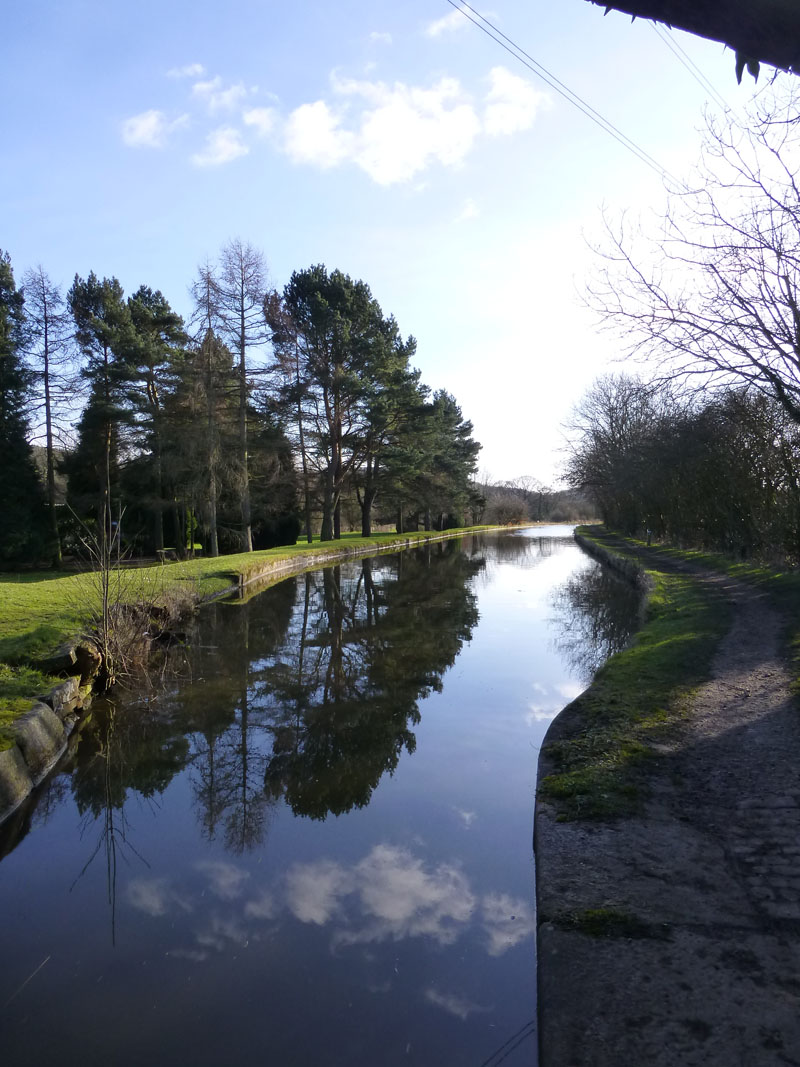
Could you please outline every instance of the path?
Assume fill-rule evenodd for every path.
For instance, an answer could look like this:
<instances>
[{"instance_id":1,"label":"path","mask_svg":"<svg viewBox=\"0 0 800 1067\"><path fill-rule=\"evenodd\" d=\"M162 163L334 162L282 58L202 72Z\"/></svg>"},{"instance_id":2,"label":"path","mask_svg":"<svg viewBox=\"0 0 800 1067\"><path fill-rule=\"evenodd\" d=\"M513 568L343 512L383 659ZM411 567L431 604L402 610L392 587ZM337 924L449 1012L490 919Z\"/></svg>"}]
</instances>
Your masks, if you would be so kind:
<instances>
[{"instance_id":1,"label":"path","mask_svg":"<svg viewBox=\"0 0 800 1067\"><path fill-rule=\"evenodd\" d=\"M790 695L788 669L779 656L780 619L757 590L721 576L705 575L700 579L721 585L734 602L734 621L714 660L713 679L698 692L689 721L664 755L643 817L604 826L555 822L540 801L537 813L537 892L543 917L596 908L620 909L643 921L648 937L594 938L544 922L540 928L540 1016L542 1067L768 1067L800 1064L800 714Z\"/></svg>"}]
</instances>

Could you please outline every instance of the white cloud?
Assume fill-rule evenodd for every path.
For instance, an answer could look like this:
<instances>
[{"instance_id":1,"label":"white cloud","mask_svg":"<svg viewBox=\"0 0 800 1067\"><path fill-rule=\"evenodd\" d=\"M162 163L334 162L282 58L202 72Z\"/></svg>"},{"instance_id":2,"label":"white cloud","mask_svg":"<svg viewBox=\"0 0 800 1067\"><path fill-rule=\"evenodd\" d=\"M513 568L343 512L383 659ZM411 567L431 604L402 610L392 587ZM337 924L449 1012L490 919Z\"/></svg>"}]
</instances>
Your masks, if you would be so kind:
<instances>
[{"instance_id":1,"label":"white cloud","mask_svg":"<svg viewBox=\"0 0 800 1067\"><path fill-rule=\"evenodd\" d=\"M193 63L170 69L167 73L167 77L178 79L192 77L201 77L205 72L205 67L199 63Z\"/></svg>"},{"instance_id":2,"label":"white cloud","mask_svg":"<svg viewBox=\"0 0 800 1067\"><path fill-rule=\"evenodd\" d=\"M479 209L475 201L471 198L466 198L460 212L456 217L456 222L462 222L471 220L477 218L480 213Z\"/></svg>"},{"instance_id":3,"label":"white cloud","mask_svg":"<svg viewBox=\"0 0 800 1067\"><path fill-rule=\"evenodd\" d=\"M369 36L370 41L374 43L390 45L392 42L392 37L390 33L384 32L372 31Z\"/></svg>"},{"instance_id":4,"label":"white cloud","mask_svg":"<svg viewBox=\"0 0 800 1067\"><path fill-rule=\"evenodd\" d=\"M294 162L330 169L346 162L354 163L380 185L408 183L433 164L454 168L462 163L482 133L494 136L509 135L529 128L548 98L525 80L498 66L490 72L483 116L457 79L444 77L430 87L343 78L334 73L331 77L333 101L320 100L302 105L290 113L284 129L284 149ZM468 200L458 221L476 217L477 205Z\"/></svg>"},{"instance_id":5,"label":"white cloud","mask_svg":"<svg viewBox=\"0 0 800 1067\"><path fill-rule=\"evenodd\" d=\"M480 132L480 120L456 79L444 78L428 89L411 86L334 78L331 83L341 105L336 111L324 101L304 105L290 114L286 131L286 149L292 160L329 168L348 160L355 163L380 185L407 182L433 162L452 167L462 162ZM350 118L356 109L355 122Z\"/></svg>"},{"instance_id":6,"label":"white cloud","mask_svg":"<svg viewBox=\"0 0 800 1067\"><path fill-rule=\"evenodd\" d=\"M430 37L437 37L444 33L450 32L467 27L470 23L468 19L461 13L461 10L453 10L448 14L428 24L425 29L425 34Z\"/></svg>"},{"instance_id":7,"label":"white cloud","mask_svg":"<svg viewBox=\"0 0 800 1067\"><path fill-rule=\"evenodd\" d=\"M231 127L220 127L207 135L204 151L192 155L192 162L197 166L205 167L222 165L249 153L249 148L243 142L239 131Z\"/></svg>"},{"instance_id":8,"label":"white cloud","mask_svg":"<svg viewBox=\"0 0 800 1067\"><path fill-rule=\"evenodd\" d=\"M175 130L187 124L188 116L182 115L173 120L168 120L165 114L160 110L152 109L126 119L122 124L122 137L125 144L131 147L138 147L159 148L164 147L170 134Z\"/></svg>"},{"instance_id":9,"label":"white cloud","mask_svg":"<svg viewBox=\"0 0 800 1067\"><path fill-rule=\"evenodd\" d=\"M286 123L285 136L285 145L288 155L294 162L313 164L325 170L342 162L351 154L353 137L342 129L339 120L324 101L317 102L303 105L291 113Z\"/></svg>"},{"instance_id":10,"label":"white cloud","mask_svg":"<svg viewBox=\"0 0 800 1067\"><path fill-rule=\"evenodd\" d=\"M209 80L195 83L192 87L192 94L205 102L211 114L223 111L231 111L248 96L248 90L242 81L223 89L223 81L219 75Z\"/></svg>"},{"instance_id":11,"label":"white cloud","mask_svg":"<svg viewBox=\"0 0 800 1067\"><path fill-rule=\"evenodd\" d=\"M195 864L196 868L208 878L210 890L219 898L226 901L232 901L239 897L243 891L244 884L250 876L249 871L229 863L218 861L202 861Z\"/></svg>"},{"instance_id":12,"label":"white cloud","mask_svg":"<svg viewBox=\"0 0 800 1067\"><path fill-rule=\"evenodd\" d=\"M484 118L484 128L489 135L508 135L526 130L532 126L538 111L549 104L549 98L546 93L538 91L525 79L513 74L504 67L499 66L492 69L489 76L490 84Z\"/></svg>"},{"instance_id":13,"label":"white cloud","mask_svg":"<svg viewBox=\"0 0 800 1067\"><path fill-rule=\"evenodd\" d=\"M277 112L271 108L258 107L245 110L242 115L245 125L255 128L258 135L263 137L268 135L275 127L277 120Z\"/></svg>"}]
</instances>

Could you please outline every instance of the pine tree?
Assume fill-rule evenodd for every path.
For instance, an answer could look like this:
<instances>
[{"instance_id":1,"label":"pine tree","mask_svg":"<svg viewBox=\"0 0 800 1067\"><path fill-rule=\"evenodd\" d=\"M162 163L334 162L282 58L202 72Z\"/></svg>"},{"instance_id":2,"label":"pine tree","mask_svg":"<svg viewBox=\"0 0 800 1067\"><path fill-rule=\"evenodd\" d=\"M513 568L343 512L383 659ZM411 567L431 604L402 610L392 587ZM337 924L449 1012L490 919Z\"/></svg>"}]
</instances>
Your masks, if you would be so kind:
<instances>
[{"instance_id":1,"label":"pine tree","mask_svg":"<svg viewBox=\"0 0 800 1067\"><path fill-rule=\"evenodd\" d=\"M37 559L42 552L44 527L43 496L27 436L26 406L30 395L30 375L22 362L25 322L23 294L17 289L8 253L0 252L0 457L0 559L6 562L29 562Z\"/></svg>"}]
</instances>

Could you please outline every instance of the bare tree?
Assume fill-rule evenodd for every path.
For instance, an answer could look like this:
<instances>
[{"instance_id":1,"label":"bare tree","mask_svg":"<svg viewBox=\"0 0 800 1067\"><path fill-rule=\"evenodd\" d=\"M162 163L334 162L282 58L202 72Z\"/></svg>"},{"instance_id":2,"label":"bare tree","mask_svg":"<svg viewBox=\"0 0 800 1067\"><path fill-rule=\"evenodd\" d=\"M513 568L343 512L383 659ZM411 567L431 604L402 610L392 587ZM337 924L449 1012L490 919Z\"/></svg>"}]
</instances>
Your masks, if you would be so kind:
<instances>
[{"instance_id":1,"label":"bare tree","mask_svg":"<svg viewBox=\"0 0 800 1067\"><path fill-rule=\"evenodd\" d=\"M696 182L670 194L659 232L651 236L629 230L624 219L616 226L607 224L608 244L603 251L600 272L590 288L589 302L608 324L619 329L629 342L628 353L657 360L660 374L703 388L742 383L778 401L795 422L800 422L800 184L800 88L777 84L758 99L745 122L730 115L722 122L708 117L703 153Z\"/></svg>"},{"instance_id":2,"label":"bare tree","mask_svg":"<svg viewBox=\"0 0 800 1067\"><path fill-rule=\"evenodd\" d=\"M247 411L249 387L247 356L253 349L264 345L269 339L269 331L264 320L263 309L267 288L267 270L264 255L250 245L236 239L227 243L221 251L219 267L213 278L216 292L216 303L220 317L220 333L238 358L239 380L239 457L241 471L242 549L252 552L251 511L248 465L248 440Z\"/></svg>"}]
</instances>

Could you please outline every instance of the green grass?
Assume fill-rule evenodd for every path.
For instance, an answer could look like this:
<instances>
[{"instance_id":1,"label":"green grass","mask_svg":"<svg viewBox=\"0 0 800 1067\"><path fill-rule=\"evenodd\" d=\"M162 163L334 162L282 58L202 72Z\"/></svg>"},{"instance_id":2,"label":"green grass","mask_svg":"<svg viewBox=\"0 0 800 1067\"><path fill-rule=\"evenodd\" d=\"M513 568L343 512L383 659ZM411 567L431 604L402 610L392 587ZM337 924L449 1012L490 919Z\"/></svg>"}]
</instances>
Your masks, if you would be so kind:
<instances>
[{"instance_id":1,"label":"green grass","mask_svg":"<svg viewBox=\"0 0 800 1067\"><path fill-rule=\"evenodd\" d=\"M98 580L96 574L46 571L34 573L0 573L0 669L6 672L0 674L0 727L30 706L30 698L43 687L37 682L22 705L15 678L4 665L22 667L50 654L64 641L80 632L92 607L100 603ZM347 533L337 542L305 542L273 549L124 570L119 573L120 599L146 598L154 601L171 587L188 591L194 597L202 599L222 593L242 580L249 581L274 564L308 555L337 554L343 550L380 549L401 541L460 536L465 533L484 531L492 527L480 526L445 532L380 533L367 538Z\"/></svg>"},{"instance_id":2,"label":"green grass","mask_svg":"<svg viewBox=\"0 0 800 1067\"><path fill-rule=\"evenodd\" d=\"M595 938L657 939L662 940L668 939L670 935L669 927L665 924L657 925L647 923L631 913L615 908L606 907L565 913L555 917L551 921L562 928L582 933Z\"/></svg>"},{"instance_id":3,"label":"green grass","mask_svg":"<svg viewBox=\"0 0 800 1067\"><path fill-rule=\"evenodd\" d=\"M12 746L13 740L9 727L18 716L25 713L30 707L33 696L49 691L59 680L30 667L12 667L0 663L0 692L3 696L0 700L0 752Z\"/></svg>"},{"instance_id":4,"label":"green grass","mask_svg":"<svg viewBox=\"0 0 800 1067\"><path fill-rule=\"evenodd\" d=\"M705 568L720 572L763 590L773 608L779 612L785 620L784 639L785 650L793 672L795 692L800 693L800 571L780 569L760 561L737 561L718 553L713 553L701 550L684 550L666 544L653 546L666 557L681 559ZM643 542L631 541L631 544L641 547Z\"/></svg>"},{"instance_id":5,"label":"green grass","mask_svg":"<svg viewBox=\"0 0 800 1067\"><path fill-rule=\"evenodd\" d=\"M729 628L731 607L725 598L685 575L670 573L651 563L646 570L652 584L645 621L629 647L611 658L597 674L591 687L572 704L566 722L578 724L569 734L549 742L545 750L555 769L539 783L539 793L556 803L559 819L618 817L636 812L647 791L647 764L685 716L691 693L710 676L710 665L717 646ZM620 555L635 556L634 551L603 545ZM603 536L591 535L584 529L584 534L604 545Z\"/></svg>"}]
</instances>

